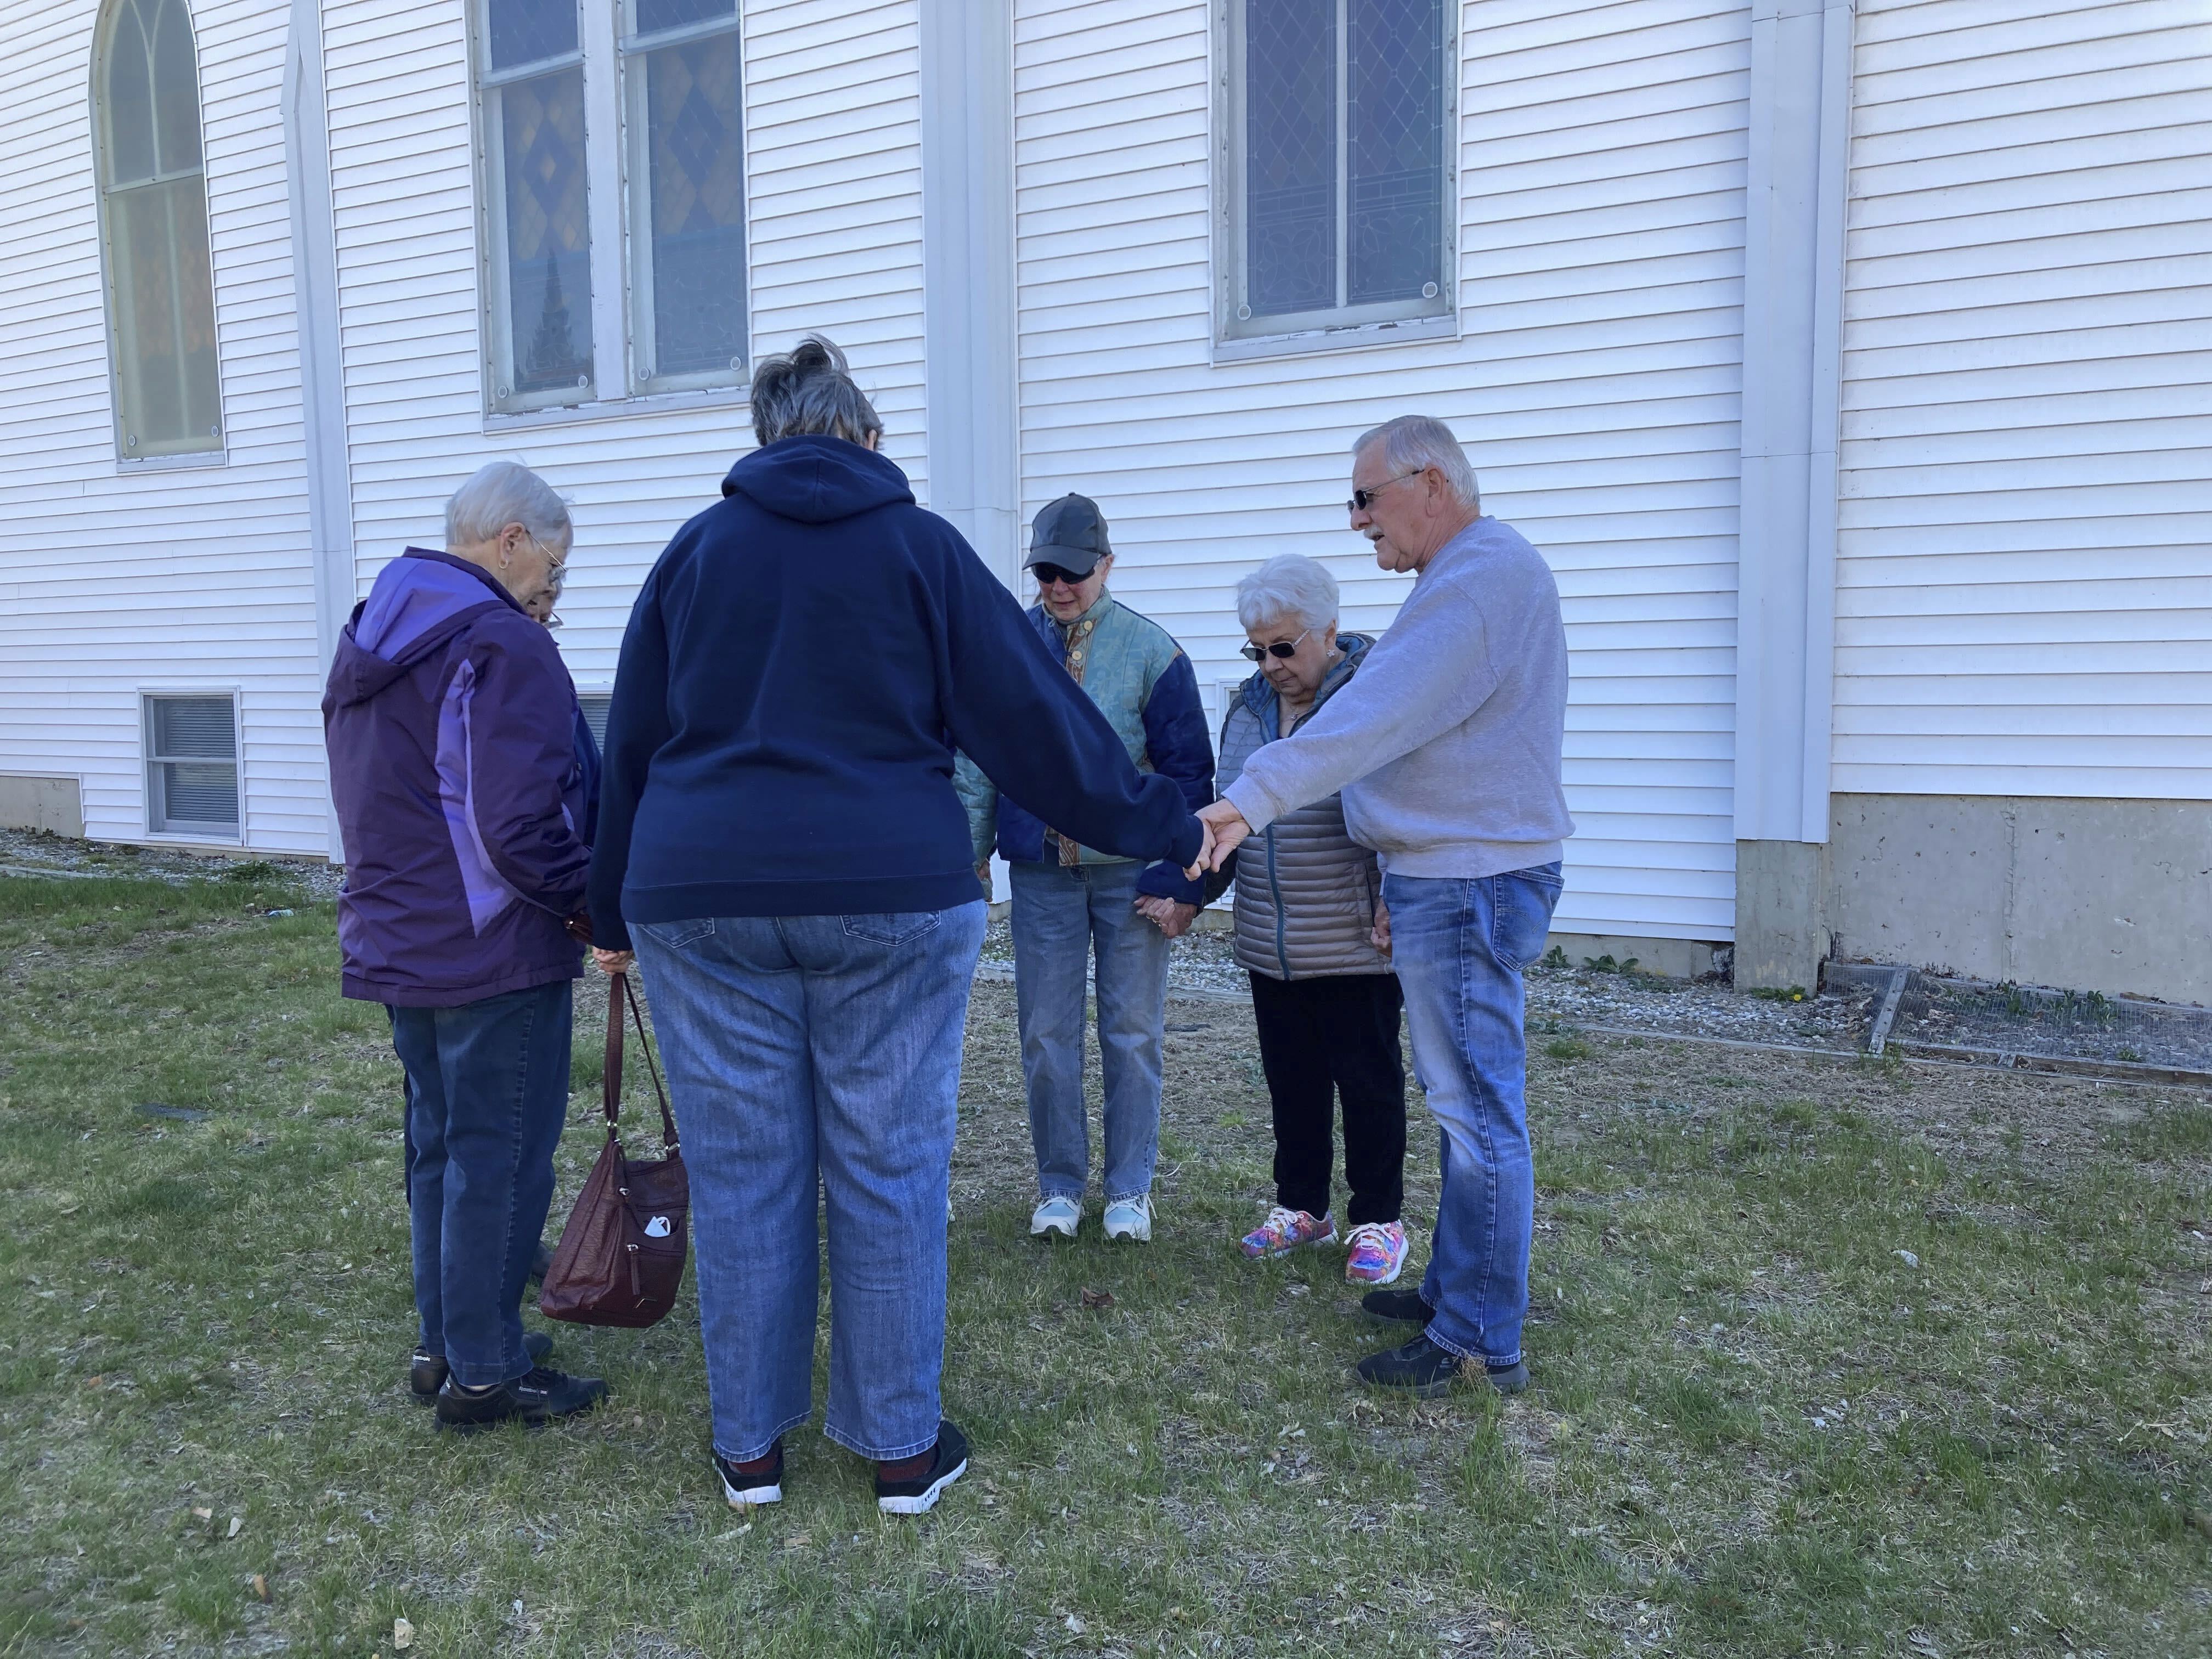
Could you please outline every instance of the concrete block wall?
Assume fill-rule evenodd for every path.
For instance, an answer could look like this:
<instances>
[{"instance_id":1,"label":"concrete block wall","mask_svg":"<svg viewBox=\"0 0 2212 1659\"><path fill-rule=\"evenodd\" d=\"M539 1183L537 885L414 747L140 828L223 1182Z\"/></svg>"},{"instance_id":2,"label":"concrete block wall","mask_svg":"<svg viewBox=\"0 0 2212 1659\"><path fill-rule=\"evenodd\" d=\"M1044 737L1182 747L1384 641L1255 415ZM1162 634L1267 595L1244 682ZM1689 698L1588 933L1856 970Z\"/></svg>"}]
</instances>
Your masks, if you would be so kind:
<instances>
[{"instance_id":1,"label":"concrete block wall","mask_svg":"<svg viewBox=\"0 0 2212 1659\"><path fill-rule=\"evenodd\" d=\"M2212 802L1840 793L1833 797L1829 843L1739 842L1736 979L1741 987L1814 983L1819 961L1827 957L1901 964L1978 979L2212 1003Z\"/></svg>"}]
</instances>

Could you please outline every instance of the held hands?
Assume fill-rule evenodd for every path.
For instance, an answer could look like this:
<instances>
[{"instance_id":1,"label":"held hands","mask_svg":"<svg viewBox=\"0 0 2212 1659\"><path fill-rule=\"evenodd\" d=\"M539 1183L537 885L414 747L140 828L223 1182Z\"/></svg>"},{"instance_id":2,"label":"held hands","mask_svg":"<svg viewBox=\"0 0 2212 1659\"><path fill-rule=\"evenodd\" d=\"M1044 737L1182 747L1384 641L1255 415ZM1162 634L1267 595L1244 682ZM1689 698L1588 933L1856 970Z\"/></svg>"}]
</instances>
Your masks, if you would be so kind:
<instances>
[{"instance_id":1,"label":"held hands","mask_svg":"<svg viewBox=\"0 0 2212 1659\"><path fill-rule=\"evenodd\" d=\"M1192 864L1183 870L1187 879L1197 881L1208 867L1215 841L1213 827L1200 812L1198 816L1202 833L1201 845Z\"/></svg>"},{"instance_id":2,"label":"held hands","mask_svg":"<svg viewBox=\"0 0 2212 1659\"><path fill-rule=\"evenodd\" d=\"M1244 839L1251 833L1249 825L1237 807L1224 798L1200 809L1197 816L1208 832L1206 844L1201 850L1200 861L1218 872Z\"/></svg>"},{"instance_id":3,"label":"held hands","mask_svg":"<svg viewBox=\"0 0 2212 1659\"><path fill-rule=\"evenodd\" d=\"M1374 922L1370 933L1370 940L1375 949L1387 959L1392 955L1392 939L1389 914L1387 906L1378 899L1376 908Z\"/></svg>"},{"instance_id":4,"label":"held hands","mask_svg":"<svg viewBox=\"0 0 2212 1659\"><path fill-rule=\"evenodd\" d=\"M1133 908L1152 923L1170 939L1179 938L1189 930L1200 907L1158 896L1146 896L1137 898Z\"/></svg>"},{"instance_id":5,"label":"held hands","mask_svg":"<svg viewBox=\"0 0 2212 1659\"><path fill-rule=\"evenodd\" d=\"M628 971L635 963L634 953L628 951L612 951L594 947L592 953L595 964L602 974L611 976Z\"/></svg>"}]
</instances>

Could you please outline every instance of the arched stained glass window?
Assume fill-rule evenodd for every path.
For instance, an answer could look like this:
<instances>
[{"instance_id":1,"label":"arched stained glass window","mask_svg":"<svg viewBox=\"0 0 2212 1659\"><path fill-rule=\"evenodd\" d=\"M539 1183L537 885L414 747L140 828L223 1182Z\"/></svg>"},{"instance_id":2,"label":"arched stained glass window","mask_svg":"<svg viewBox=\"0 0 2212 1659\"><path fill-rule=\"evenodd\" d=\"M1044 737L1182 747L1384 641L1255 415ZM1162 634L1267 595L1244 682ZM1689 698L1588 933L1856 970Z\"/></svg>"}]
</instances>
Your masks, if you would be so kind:
<instances>
[{"instance_id":1,"label":"arched stained glass window","mask_svg":"<svg viewBox=\"0 0 2212 1659\"><path fill-rule=\"evenodd\" d=\"M127 460L220 450L222 446L220 386L195 48L186 0L113 0L106 15L94 76L95 125L118 454Z\"/></svg>"}]
</instances>

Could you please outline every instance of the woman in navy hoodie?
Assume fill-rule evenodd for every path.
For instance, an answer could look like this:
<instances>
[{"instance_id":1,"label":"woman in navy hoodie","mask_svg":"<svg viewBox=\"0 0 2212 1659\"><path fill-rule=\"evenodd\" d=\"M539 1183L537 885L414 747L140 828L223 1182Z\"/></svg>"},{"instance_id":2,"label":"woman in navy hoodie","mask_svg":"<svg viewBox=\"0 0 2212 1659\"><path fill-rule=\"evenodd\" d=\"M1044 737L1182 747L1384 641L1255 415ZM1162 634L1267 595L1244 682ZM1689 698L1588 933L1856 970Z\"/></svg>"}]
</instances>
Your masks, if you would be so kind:
<instances>
[{"instance_id":1,"label":"woman in navy hoodie","mask_svg":"<svg viewBox=\"0 0 2212 1659\"><path fill-rule=\"evenodd\" d=\"M640 591L622 647L609 723L589 900L600 966L612 970L635 948L652 995L692 1182L700 1299L718 1469L733 1505L780 1499L783 1435L810 1416L817 1297L817 1183L826 1195L832 1311L828 1437L875 1463L879 1507L919 1514L967 1467L966 1439L940 1413L949 1171L966 1005L986 922L952 769L963 750L1011 798L1091 846L1129 858L1196 865L1205 835L1171 779L1138 773L1107 720L1047 651L1012 594L947 522L919 507L900 469L876 452L883 425L834 345L812 336L757 370L750 404L759 447L732 468L720 501L678 531Z\"/></svg>"}]
</instances>

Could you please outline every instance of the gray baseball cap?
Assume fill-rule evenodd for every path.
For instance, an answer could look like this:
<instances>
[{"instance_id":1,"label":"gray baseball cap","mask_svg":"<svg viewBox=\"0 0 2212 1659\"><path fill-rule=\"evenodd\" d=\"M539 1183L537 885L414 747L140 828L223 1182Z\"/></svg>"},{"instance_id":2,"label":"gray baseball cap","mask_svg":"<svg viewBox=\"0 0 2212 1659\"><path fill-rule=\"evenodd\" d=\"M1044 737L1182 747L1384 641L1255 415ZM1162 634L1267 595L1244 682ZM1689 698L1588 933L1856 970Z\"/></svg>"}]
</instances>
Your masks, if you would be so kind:
<instances>
[{"instance_id":1,"label":"gray baseball cap","mask_svg":"<svg viewBox=\"0 0 2212 1659\"><path fill-rule=\"evenodd\" d=\"M1106 522L1095 502L1082 495L1070 493L1042 507L1033 521L1031 546L1024 568L1043 562L1055 565L1079 577L1089 575L1101 558L1111 553Z\"/></svg>"}]
</instances>

